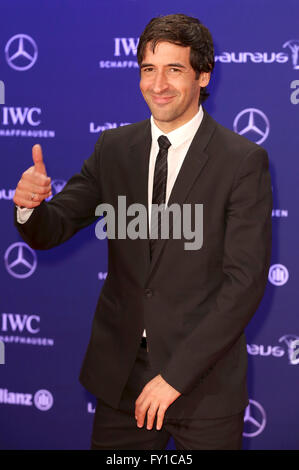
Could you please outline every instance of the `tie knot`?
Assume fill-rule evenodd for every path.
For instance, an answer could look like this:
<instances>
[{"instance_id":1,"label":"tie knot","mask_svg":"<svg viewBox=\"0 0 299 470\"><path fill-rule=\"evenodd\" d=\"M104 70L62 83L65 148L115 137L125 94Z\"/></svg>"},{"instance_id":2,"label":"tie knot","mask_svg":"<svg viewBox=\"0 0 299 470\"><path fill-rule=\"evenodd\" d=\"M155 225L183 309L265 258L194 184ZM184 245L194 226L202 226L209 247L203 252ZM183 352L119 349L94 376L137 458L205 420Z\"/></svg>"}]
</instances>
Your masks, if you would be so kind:
<instances>
[{"instance_id":1,"label":"tie knot","mask_svg":"<svg viewBox=\"0 0 299 470\"><path fill-rule=\"evenodd\" d=\"M169 140L165 135L161 135L158 139L159 148L162 149L168 150L168 149L171 145L171 144Z\"/></svg>"}]
</instances>

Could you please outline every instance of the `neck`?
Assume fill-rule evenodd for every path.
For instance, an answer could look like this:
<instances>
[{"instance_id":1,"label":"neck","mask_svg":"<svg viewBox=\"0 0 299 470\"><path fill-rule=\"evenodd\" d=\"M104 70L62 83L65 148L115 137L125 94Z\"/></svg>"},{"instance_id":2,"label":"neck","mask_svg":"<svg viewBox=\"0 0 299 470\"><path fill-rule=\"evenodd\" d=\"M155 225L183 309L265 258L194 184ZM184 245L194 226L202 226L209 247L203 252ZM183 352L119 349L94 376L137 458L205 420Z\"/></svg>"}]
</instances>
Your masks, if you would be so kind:
<instances>
[{"instance_id":1,"label":"neck","mask_svg":"<svg viewBox=\"0 0 299 470\"><path fill-rule=\"evenodd\" d=\"M177 118L176 120L168 122L166 121L160 121L154 118L154 116L153 115L153 119L156 125L162 132L166 134L171 132L177 129L192 120L197 113L198 113L198 109L194 111L192 115L184 118Z\"/></svg>"}]
</instances>

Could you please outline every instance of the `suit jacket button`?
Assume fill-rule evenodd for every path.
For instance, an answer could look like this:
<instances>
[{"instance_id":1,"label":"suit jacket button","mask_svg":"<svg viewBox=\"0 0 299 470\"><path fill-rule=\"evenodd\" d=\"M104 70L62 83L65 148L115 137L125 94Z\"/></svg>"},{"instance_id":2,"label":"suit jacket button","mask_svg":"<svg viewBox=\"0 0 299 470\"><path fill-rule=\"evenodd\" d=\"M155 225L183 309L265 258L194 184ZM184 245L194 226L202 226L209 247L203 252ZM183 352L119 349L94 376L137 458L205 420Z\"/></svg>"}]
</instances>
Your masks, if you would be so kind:
<instances>
[{"instance_id":1,"label":"suit jacket button","mask_svg":"<svg viewBox=\"0 0 299 470\"><path fill-rule=\"evenodd\" d=\"M146 289L145 292L146 297L149 298L153 296L153 293L152 289Z\"/></svg>"}]
</instances>

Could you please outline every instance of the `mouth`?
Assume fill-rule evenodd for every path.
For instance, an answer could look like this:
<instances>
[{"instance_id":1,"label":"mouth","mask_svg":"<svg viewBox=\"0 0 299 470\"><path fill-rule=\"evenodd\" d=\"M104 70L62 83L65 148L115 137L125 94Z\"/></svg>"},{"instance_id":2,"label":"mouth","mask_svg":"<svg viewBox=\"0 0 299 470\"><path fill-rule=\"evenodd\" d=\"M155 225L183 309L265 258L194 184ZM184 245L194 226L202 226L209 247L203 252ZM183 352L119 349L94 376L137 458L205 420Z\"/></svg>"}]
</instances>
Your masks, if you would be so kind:
<instances>
[{"instance_id":1,"label":"mouth","mask_svg":"<svg viewBox=\"0 0 299 470\"><path fill-rule=\"evenodd\" d=\"M173 96L154 96L152 95L151 97L153 102L157 104L166 104L172 101L175 97Z\"/></svg>"}]
</instances>

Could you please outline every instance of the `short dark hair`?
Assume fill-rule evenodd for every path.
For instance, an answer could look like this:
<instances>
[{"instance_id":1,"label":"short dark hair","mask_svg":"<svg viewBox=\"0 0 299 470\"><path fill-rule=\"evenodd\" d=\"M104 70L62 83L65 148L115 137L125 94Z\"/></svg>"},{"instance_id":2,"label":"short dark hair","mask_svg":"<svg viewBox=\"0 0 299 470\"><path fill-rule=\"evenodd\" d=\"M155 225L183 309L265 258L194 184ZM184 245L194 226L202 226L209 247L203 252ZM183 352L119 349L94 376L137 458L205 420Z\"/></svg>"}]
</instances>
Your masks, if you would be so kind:
<instances>
[{"instance_id":1,"label":"short dark hair","mask_svg":"<svg viewBox=\"0 0 299 470\"><path fill-rule=\"evenodd\" d=\"M214 48L211 34L207 28L196 18L181 14L172 14L151 19L140 37L137 52L137 58L139 67L143 61L146 45L150 42L153 53L158 42L165 41L185 47L190 46L190 63L196 74L196 79L198 79L201 72L212 72L214 67ZM205 87L201 87L200 103L205 101L209 95Z\"/></svg>"}]
</instances>

